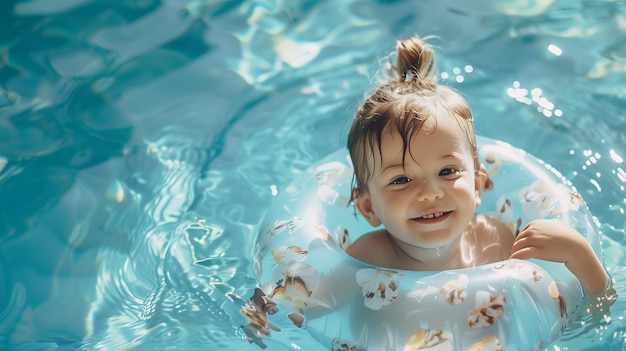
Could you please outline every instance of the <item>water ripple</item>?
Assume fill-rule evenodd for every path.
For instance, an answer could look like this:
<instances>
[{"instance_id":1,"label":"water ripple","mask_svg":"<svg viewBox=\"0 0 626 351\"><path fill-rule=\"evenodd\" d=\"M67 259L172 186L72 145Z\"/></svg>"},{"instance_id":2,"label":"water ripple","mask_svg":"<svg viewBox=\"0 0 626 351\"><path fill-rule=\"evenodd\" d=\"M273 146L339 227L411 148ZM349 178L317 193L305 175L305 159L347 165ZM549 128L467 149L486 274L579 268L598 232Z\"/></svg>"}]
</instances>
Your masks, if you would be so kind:
<instances>
[{"instance_id":1,"label":"water ripple","mask_svg":"<svg viewBox=\"0 0 626 351\"><path fill-rule=\"evenodd\" d=\"M120 1L115 3L39 0L14 7L0 3L0 20L7 29L0 34L0 196L11 199L0 204L0 249L10 250L15 243L33 239L37 253L45 245L45 258L27 263L42 275L14 277L13 269L23 263L10 255L2 256L0 297L9 302L0 314L0 347L19 342L27 349L77 345L83 350L138 349L252 349L239 326L245 322L240 313L256 284L249 257L256 229L275 193L315 161L342 146L354 109L374 79L377 62L398 38L415 33L439 35L441 79L467 96L474 108L478 132L511 142L550 162L581 190L602 228L607 266L621 295L625 292L624 249L626 242L623 152L626 148L623 75L625 4L613 1L492 1L383 2L350 0L310 2L181 0ZM615 303L613 321L605 329L588 332L575 341L618 348L624 340L624 302ZM292 349L307 344L307 334L289 324L267 342L275 349ZM60 318L68 312L75 318L70 329ZM51 238L66 245L56 253ZM517 90L507 96L507 88L527 89L523 97ZM79 300L90 303L85 313ZM571 344L559 343L554 347L571 348Z\"/></svg>"}]
</instances>

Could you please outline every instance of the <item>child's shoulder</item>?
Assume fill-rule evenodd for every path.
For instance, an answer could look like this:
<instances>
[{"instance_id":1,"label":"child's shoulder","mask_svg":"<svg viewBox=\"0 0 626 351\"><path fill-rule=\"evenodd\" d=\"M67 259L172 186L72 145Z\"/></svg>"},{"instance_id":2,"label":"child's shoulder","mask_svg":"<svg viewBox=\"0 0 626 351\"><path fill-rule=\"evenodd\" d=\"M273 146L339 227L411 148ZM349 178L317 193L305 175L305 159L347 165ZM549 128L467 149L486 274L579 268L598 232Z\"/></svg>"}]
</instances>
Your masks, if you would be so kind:
<instances>
[{"instance_id":1,"label":"child's shoulder","mask_svg":"<svg viewBox=\"0 0 626 351\"><path fill-rule=\"evenodd\" d=\"M474 237L474 244L479 246L490 247L496 244L500 248L502 259L507 259L515 238L511 227L508 225L490 216L482 214L477 214L474 218L470 225L471 229L470 231Z\"/></svg>"},{"instance_id":2,"label":"child's shoulder","mask_svg":"<svg viewBox=\"0 0 626 351\"><path fill-rule=\"evenodd\" d=\"M478 214L474 216L474 217L470 225L475 227L478 230L482 232L487 231L492 232L496 232L501 234L508 233L512 235L513 233L510 226L488 215L482 214Z\"/></svg>"},{"instance_id":3,"label":"child's shoulder","mask_svg":"<svg viewBox=\"0 0 626 351\"><path fill-rule=\"evenodd\" d=\"M392 249L388 232L384 229L364 234L352 243L346 250L349 255L364 262L376 265L381 265L381 259L387 257L388 250ZM377 248L374 250L371 248Z\"/></svg>"}]
</instances>

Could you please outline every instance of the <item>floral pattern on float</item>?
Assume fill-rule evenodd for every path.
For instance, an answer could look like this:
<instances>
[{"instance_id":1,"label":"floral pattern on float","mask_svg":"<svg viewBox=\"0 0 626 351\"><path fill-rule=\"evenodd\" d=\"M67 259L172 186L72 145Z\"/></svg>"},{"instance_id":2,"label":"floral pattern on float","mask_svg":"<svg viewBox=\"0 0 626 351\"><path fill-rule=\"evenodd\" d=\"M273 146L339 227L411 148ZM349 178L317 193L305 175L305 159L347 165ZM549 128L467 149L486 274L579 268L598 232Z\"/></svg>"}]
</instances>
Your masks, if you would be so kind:
<instances>
[{"instance_id":1,"label":"floral pattern on float","mask_svg":"<svg viewBox=\"0 0 626 351\"><path fill-rule=\"evenodd\" d=\"M356 275L356 281L362 288L362 295L364 299L364 306L373 310L378 310L392 303L398 296L398 282L396 278L398 275L397 271L382 269L377 269L365 268L358 271Z\"/></svg>"}]
</instances>

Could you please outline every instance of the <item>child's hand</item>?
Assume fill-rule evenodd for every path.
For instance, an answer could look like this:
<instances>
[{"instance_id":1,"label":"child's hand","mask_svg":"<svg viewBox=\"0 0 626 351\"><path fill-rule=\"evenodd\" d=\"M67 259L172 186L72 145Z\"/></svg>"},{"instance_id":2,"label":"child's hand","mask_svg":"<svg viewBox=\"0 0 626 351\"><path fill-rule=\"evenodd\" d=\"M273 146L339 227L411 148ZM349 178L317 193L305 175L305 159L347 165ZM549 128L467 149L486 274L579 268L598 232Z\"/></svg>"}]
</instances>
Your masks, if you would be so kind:
<instances>
[{"instance_id":1,"label":"child's hand","mask_svg":"<svg viewBox=\"0 0 626 351\"><path fill-rule=\"evenodd\" d=\"M590 245L582 235L562 220L554 219L543 219L532 221L518 235L512 247L511 259L526 259L533 258L564 263L569 270L578 278L587 294L595 294L603 291L608 285L608 277Z\"/></svg>"},{"instance_id":2,"label":"child's hand","mask_svg":"<svg viewBox=\"0 0 626 351\"><path fill-rule=\"evenodd\" d=\"M589 254L590 247L584 237L563 221L556 219L542 219L530 222L518 235L512 247L512 251L511 258L524 259L534 258L568 264L569 260L580 259Z\"/></svg>"}]
</instances>

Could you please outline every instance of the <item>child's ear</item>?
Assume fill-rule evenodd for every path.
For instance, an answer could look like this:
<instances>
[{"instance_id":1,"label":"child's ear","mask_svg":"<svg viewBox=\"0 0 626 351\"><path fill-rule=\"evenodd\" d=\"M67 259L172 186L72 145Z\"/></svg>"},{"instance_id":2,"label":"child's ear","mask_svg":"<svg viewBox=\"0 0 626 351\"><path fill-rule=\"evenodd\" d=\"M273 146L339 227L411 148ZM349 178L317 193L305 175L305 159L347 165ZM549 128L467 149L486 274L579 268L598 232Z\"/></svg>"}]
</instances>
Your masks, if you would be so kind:
<instances>
[{"instance_id":1,"label":"child's ear","mask_svg":"<svg viewBox=\"0 0 626 351\"><path fill-rule=\"evenodd\" d=\"M476 207L480 207L482 194L486 187L488 182L490 182L487 175L486 169L481 165L480 169L476 171L475 176L475 199Z\"/></svg>"},{"instance_id":2,"label":"child's ear","mask_svg":"<svg viewBox=\"0 0 626 351\"><path fill-rule=\"evenodd\" d=\"M373 210L372 205L371 199L368 193L361 191L359 195L356 198L354 202L356 208L370 224L375 227L379 226L382 223Z\"/></svg>"}]
</instances>

